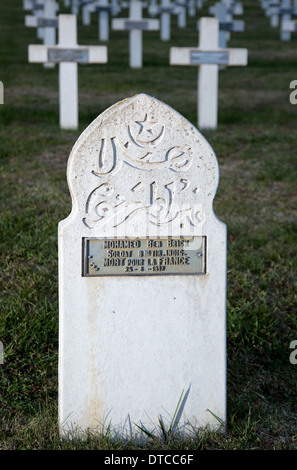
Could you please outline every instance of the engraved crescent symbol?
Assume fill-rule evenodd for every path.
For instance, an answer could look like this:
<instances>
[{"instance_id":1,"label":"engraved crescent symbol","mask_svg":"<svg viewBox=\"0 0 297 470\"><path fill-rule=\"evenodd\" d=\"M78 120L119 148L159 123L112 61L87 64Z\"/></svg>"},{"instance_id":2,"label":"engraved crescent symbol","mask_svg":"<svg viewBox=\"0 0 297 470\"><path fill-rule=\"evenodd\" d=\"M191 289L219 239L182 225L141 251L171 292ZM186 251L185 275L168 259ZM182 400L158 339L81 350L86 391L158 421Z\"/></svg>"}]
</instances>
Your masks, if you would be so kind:
<instances>
[{"instance_id":1,"label":"engraved crescent symbol","mask_svg":"<svg viewBox=\"0 0 297 470\"><path fill-rule=\"evenodd\" d=\"M155 146L159 144L163 137L165 130L164 126L155 121L149 121L146 113L144 120L140 121L135 121L135 124L139 127L133 126L134 130L129 124L128 127L128 132L130 137L134 144L144 147L151 146Z\"/></svg>"}]
</instances>

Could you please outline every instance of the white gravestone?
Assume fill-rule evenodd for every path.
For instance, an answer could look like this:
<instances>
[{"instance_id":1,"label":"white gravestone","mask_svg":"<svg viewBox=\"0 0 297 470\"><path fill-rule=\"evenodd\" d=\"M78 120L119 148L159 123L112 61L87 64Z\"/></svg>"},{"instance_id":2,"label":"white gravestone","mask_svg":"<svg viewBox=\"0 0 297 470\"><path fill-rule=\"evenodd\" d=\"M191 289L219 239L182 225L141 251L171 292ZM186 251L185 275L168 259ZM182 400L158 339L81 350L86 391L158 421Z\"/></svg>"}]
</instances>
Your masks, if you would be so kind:
<instances>
[{"instance_id":1,"label":"white gravestone","mask_svg":"<svg viewBox=\"0 0 297 470\"><path fill-rule=\"evenodd\" d=\"M112 20L112 30L129 31L129 63L131 68L142 68L143 53L142 48L142 35L143 31L155 31L160 29L160 23L158 19L146 19L142 17L142 3L139 1L130 1L129 18L126 19L122 18L116 18Z\"/></svg>"},{"instance_id":2,"label":"white gravestone","mask_svg":"<svg viewBox=\"0 0 297 470\"><path fill-rule=\"evenodd\" d=\"M78 125L78 86L77 63L107 63L107 50L106 46L79 46L77 43L77 32L76 15L59 15L59 44L53 47L40 45L29 45L29 62L36 63L46 63L48 62L59 63L59 93L60 127L63 129L77 129Z\"/></svg>"},{"instance_id":3,"label":"white gravestone","mask_svg":"<svg viewBox=\"0 0 297 470\"><path fill-rule=\"evenodd\" d=\"M200 19L199 34L199 47L195 48L183 47L179 48L175 47L170 48L170 65L187 65L198 67L198 129L217 129L218 92L218 69L219 65L230 66L245 66L247 63L247 50L234 48L222 49L218 47L219 35L219 21L215 18L204 17Z\"/></svg>"},{"instance_id":4,"label":"white gravestone","mask_svg":"<svg viewBox=\"0 0 297 470\"><path fill-rule=\"evenodd\" d=\"M196 128L176 111L154 98L141 94L117 103L102 114L84 131L72 149L67 168L67 178L72 200L72 213L59 226L59 423L62 437L74 429L83 434L86 429L102 431L110 424L110 432L121 437L141 436L140 430L133 424L157 433L159 415L166 426L171 419L182 395L177 428L182 432L193 433L193 427L208 425L216 430L220 422L214 416L226 421L226 340L225 336L226 286L226 226L216 218L212 206L218 183L219 172L217 160L212 148Z\"/></svg>"}]
</instances>

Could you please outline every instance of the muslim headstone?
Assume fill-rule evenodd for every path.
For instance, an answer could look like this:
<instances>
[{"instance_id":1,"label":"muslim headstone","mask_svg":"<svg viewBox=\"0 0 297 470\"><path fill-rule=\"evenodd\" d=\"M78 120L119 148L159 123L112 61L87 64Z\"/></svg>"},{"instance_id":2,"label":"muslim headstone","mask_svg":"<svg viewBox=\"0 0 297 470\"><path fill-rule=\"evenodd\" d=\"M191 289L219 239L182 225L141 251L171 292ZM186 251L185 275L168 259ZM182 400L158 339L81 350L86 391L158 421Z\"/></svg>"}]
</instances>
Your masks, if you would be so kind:
<instances>
[{"instance_id":1,"label":"muslim headstone","mask_svg":"<svg viewBox=\"0 0 297 470\"><path fill-rule=\"evenodd\" d=\"M209 425L213 430L219 427L219 419L226 421L226 227L213 213L213 202L219 178L218 164L214 151L199 131L180 114L165 104L145 94L140 94L116 104L95 119L81 135L73 147L67 166L67 178L72 201L72 213L59 224L59 422L61 435L65 437L76 430L81 435L87 430L102 432L108 428L110 435L117 437L141 437L143 428L157 434L160 418L166 427L180 403L174 426L180 433L191 434L194 428Z\"/></svg>"}]
</instances>

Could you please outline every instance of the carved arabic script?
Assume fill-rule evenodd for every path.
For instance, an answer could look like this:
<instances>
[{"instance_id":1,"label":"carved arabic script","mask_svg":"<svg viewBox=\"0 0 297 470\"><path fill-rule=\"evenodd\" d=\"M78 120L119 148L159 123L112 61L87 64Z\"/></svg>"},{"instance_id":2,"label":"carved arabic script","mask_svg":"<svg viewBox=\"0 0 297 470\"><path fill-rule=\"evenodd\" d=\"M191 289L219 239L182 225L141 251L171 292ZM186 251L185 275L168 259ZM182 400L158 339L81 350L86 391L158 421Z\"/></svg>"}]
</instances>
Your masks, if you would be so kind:
<instances>
[{"instance_id":1,"label":"carved arabic script","mask_svg":"<svg viewBox=\"0 0 297 470\"><path fill-rule=\"evenodd\" d=\"M100 142L95 166L91 173L101 180L90 193L86 201L84 223L87 227L92 228L98 226L102 227L108 224L113 227L117 227L124 223L128 223L140 214L146 213L147 220L154 225L161 227L173 223L178 223L181 228L186 223L196 226L202 225L205 219L204 214L199 210L195 209L195 203L199 190L185 174L191 167L193 160L193 151L189 145L173 145L168 148L164 144L164 138L167 128L152 116L146 114L129 124L126 128L126 132L119 137L102 138ZM184 197L185 192L189 193L192 197ZM180 201L188 201L182 205Z\"/></svg>"}]
</instances>

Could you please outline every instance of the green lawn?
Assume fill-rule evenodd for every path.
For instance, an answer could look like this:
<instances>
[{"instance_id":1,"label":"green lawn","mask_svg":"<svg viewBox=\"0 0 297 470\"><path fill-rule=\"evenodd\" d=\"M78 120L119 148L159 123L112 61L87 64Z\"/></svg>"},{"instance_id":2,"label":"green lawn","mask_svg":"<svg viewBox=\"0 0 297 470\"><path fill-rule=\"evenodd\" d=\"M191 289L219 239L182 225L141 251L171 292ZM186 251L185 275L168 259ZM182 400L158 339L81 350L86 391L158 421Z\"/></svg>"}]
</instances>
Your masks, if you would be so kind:
<instances>
[{"instance_id":1,"label":"green lawn","mask_svg":"<svg viewBox=\"0 0 297 470\"><path fill-rule=\"evenodd\" d=\"M0 367L0 449L135 449L132 444L111 443L107 436L91 436L85 441L60 442L58 433L57 418L58 306L57 249L57 224L71 212L71 202L66 180L66 164L71 149L82 130L101 112L116 102L138 93L148 93L171 106L196 125L197 71L195 67L169 67L169 46L198 45L196 19L189 18L187 30L179 30L173 19L171 42L161 43L157 31L144 34L144 69L131 71L128 66L128 37L126 33L111 31L108 46L109 64L79 66L79 99L80 127L78 131L59 130L58 101L58 68L46 69L41 65L27 63L27 45L39 43L34 29L24 27L24 13L21 0L11 0L1 5L0 32L0 79L4 85L4 104L0 106L0 163L1 167L0 272L0 337L4 350L4 362ZM187 443L168 437L165 441L154 440L146 446L151 449L297 449L296 365L290 362L290 343L297 338L296 250L297 234L296 212L297 202L296 128L297 107L290 103L290 81L297 79L297 33L293 34L290 42L280 42L278 29L271 28L258 0L245 0L244 7L245 32L233 34L227 46L249 48L248 67L231 67L219 72L219 123L217 131L202 132L216 151L220 169L220 182L214 205L216 216L228 225L228 289L227 293L228 375L228 420L226 434L204 432ZM78 18L78 40L80 44L99 44L96 16L89 27L83 26ZM207 0L198 15L207 16L208 6L214 3Z\"/></svg>"}]
</instances>

